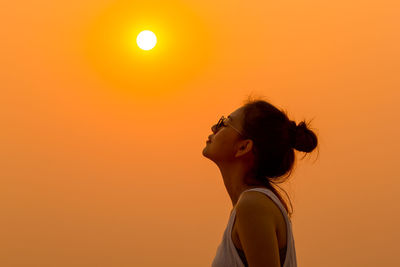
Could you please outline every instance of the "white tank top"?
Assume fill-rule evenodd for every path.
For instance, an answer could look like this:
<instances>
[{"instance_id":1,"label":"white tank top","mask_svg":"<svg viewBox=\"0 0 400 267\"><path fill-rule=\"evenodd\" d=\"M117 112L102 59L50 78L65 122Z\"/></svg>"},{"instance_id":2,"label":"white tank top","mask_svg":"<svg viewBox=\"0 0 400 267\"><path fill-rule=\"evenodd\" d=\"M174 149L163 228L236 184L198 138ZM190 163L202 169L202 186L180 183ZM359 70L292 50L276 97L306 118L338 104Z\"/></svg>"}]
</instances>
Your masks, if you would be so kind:
<instances>
[{"instance_id":1,"label":"white tank top","mask_svg":"<svg viewBox=\"0 0 400 267\"><path fill-rule=\"evenodd\" d=\"M236 211L234 207L231 213L227 226L224 232L222 240L220 244L217 249L217 251L212 263L211 267L245 267L233 243L231 236L233 224L235 217ZM283 267L297 267L296 253L294 239L293 235L291 222L284 207L277 196L270 190L266 188L252 188L244 191L242 193L246 191L256 191L261 192L265 194L277 204L281 211L285 219L286 223L287 243L286 254L284 262Z\"/></svg>"}]
</instances>

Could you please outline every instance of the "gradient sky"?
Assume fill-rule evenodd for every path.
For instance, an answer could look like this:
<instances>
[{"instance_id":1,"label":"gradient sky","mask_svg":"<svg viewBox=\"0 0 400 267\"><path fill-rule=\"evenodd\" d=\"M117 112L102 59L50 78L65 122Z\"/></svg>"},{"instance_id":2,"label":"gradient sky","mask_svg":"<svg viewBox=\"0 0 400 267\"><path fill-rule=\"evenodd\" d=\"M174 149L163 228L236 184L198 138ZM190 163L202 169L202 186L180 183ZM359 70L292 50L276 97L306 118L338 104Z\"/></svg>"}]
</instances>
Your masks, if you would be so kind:
<instances>
[{"instance_id":1,"label":"gradient sky","mask_svg":"<svg viewBox=\"0 0 400 267\"><path fill-rule=\"evenodd\" d=\"M300 153L292 175L287 183L281 186L287 190L294 208L292 222L299 266L315 267L360 266L399 266L400 184L399 160L400 68L400 3L394 0L348 1L210 1L100 1L86 0L54 1L46 0L2 1L0 11L0 77L1 81L0 110L0 267L35 266L45 267L210 266L226 225L232 207L217 166L201 154L212 126L221 115L227 115L239 107L249 94L261 95L277 107L287 110L292 121L312 120L311 126L319 138L319 150L302 160ZM133 40L142 28L153 30L158 37L158 45L147 54L137 49Z\"/></svg>"}]
</instances>

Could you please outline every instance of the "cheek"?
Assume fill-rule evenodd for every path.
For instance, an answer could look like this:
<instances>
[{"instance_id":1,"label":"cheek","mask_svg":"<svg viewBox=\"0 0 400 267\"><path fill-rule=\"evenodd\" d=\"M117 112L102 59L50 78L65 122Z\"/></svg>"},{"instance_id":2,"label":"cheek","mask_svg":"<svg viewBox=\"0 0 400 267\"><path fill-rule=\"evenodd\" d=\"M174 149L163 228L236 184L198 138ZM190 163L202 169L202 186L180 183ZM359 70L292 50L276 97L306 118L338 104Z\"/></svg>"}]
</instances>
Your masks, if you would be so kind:
<instances>
[{"instance_id":1,"label":"cheek","mask_svg":"<svg viewBox=\"0 0 400 267\"><path fill-rule=\"evenodd\" d=\"M213 152L214 150L217 154L226 156L227 157L231 156L234 152L233 141L228 138L223 138L222 136L218 136L218 138L216 138L208 145L211 145L213 148Z\"/></svg>"}]
</instances>

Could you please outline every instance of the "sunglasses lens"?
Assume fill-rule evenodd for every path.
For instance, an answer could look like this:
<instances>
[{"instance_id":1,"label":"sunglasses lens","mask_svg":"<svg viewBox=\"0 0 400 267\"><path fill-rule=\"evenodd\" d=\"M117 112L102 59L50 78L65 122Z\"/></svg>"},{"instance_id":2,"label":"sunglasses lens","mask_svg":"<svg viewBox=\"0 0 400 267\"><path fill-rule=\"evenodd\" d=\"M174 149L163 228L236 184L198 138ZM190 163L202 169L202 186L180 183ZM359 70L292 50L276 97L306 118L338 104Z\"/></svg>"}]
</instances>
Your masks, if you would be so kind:
<instances>
[{"instance_id":1,"label":"sunglasses lens","mask_svg":"<svg viewBox=\"0 0 400 267\"><path fill-rule=\"evenodd\" d=\"M223 125L224 127L224 118L220 118L218 122L213 126L212 125L212 130L213 132L217 132Z\"/></svg>"}]
</instances>

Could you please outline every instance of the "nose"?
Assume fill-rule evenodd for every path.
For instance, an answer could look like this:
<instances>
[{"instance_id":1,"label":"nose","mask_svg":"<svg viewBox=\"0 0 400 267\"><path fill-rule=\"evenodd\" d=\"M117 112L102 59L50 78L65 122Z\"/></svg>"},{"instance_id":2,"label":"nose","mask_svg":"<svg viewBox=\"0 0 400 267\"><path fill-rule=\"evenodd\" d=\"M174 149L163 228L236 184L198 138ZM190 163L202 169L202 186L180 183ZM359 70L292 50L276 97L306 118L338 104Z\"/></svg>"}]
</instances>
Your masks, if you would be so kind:
<instances>
[{"instance_id":1,"label":"nose","mask_svg":"<svg viewBox=\"0 0 400 267\"><path fill-rule=\"evenodd\" d=\"M215 124L211 127L212 132L215 134L218 132L221 127L217 127L217 123Z\"/></svg>"}]
</instances>

